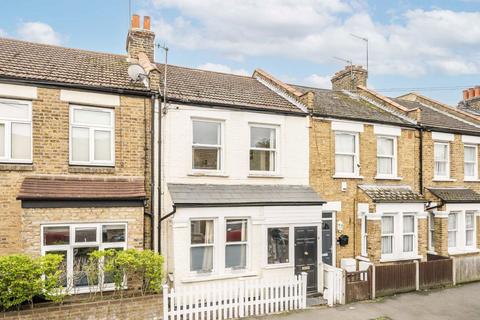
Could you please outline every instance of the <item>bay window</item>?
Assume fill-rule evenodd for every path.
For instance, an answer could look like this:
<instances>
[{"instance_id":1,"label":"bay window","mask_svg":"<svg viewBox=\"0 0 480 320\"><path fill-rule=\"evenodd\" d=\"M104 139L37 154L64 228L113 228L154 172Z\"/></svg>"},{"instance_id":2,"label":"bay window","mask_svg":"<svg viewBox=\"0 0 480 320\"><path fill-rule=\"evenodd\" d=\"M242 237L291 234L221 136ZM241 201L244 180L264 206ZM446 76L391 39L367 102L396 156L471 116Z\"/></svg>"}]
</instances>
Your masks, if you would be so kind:
<instances>
[{"instance_id":1,"label":"bay window","mask_svg":"<svg viewBox=\"0 0 480 320\"><path fill-rule=\"evenodd\" d=\"M403 218L403 252L413 252L414 250L415 227L415 216L413 215L404 215Z\"/></svg>"},{"instance_id":2,"label":"bay window","mask_svg":"<svg viewBox=\"0 0 480 320\"><path fill-rule=\"evenodd\" d=\"M358 152L358 133L336 132L335 135L335 174L338 175L357 176L359 171L358 168L359 157Z\"/></svg>"},{"instance_id":3,"label":"bay window","mask_svg":"<svg viewBox=\"0 0 480 320\"><path fill-rule=\"evenodd\" d=\"M449 146L449 142L434 142L434 178L439 179L450 179L450 163Z\"/></svg>"},{"instance_id":4,"label":"bay window","mask_svg":"<svg viewBox=\"0 0 480 320\"><path fill-rule=\"evenodd\" d=\"M226 239L225 244L225 268L240 269L246 269L247 247L247 229L248 219L227 219L225 226Z\"/></svg>"},{"instance_id":5,"label":"bay window","mask_svg":"<svg viewBox=\"0 0 480 320\"><path fill-rule=\"evenodd\" d=\"M114 166L114 137L115 133L114 128L114 110L105 108L75 106L71 106L70 113L70 163L80 165L97 165Z\"/></svg>"},{"instance_id":6,"label":"bay window","mask_svg":"<svg viewBox=\"0 0 480 320\"><path fill-rule=\"evenodd\" d=\"M393 254L394 246L394 216L390 215L384 215L381 219L381 250L382 254Z\"/></svg>"},{"instance_id":7,"label":"bay window","mask_svg":"<svg viewBox=\"0 0 480 320\"><path fill-rule=\"evenodd\" d=\"M278 128L270 126L250 125L250 171L255 172L273 172L277 171L278 148L277 129Z\"/></svg>"},{"instance_id":8,"label":"bay window","mask_svg":"<svg viewBox=\"0 0 480 320\"><path fill-rule=\"evenodd\" d=\"M469 179L474 180L478 178L478 161L477 146L475 145L464 145L464 177L467 181Z\"/></svg>"},{"instance_id":9,"label":"bay window","mask_svg":"<svg viewBox=\"0 0 480 320\"><path fill-rule=\"evenodd\" d=\"M222 123L217 121L203 120L193 120L192 124L193 126L192 155L192 169L197 170L201 170L220 171L222 167Z\"/></svg>"},{"instance_id":10,"label":"bay window","mask_svg":"<svg viewBox=\"0 0 480 320\"><path fill-rule=\"evenodd\" d=\"M89 279L86 268L90 253L96 250L126 250L126 243L127 225L123 223L109 223L107 224L82 224L60 225L42 225L42 241L41 245L42 255L54 254L58 254L64 257L60 267L63 272L61 276L61 281L64 287L73 289L75 293L81 293L90 291L89 286L96 285L102 283L107 288L114 288L112 279L101 273L97 279Z\"/></svg>"},{"instance_id":11,"label":"bay window","mask_svg":"<svg viewBox=\"0 0 480 320\"><path fill-rule=\"evenodd\" d=\"M32 126L31 103L26 101L5 99L0 99L0 162L27 163L32 163Z\"/></svg>"},{"instance_id":12,"label":"bay window","mask_svg":"<svg viewBox=\"0 0 480 320\"><path fill-rule=\"evenodd\" d=\"M453 248L457 247L457 233L458 217L458 213L456 212L450 212L448 216L448 246L449 248Z\"/></svg>"},{"instance_id":13,"label":"bay window","mask_svg":"<svg viewBox=\"0 0 480 320\"><path fill-rule=\"evenodd\" d=\"M267 228L267 264L280 264L289 263L289 227L278 227L273 228Z\"/></svg>"},{"instance_id":14,"label":"bay window","mask_svg":"<svg viewBox=\"0 0 480 320\"><path fill-rule=\"evenodd\" d=\"M475 236L475 212L473 211L466 211L465 216L465 245L466 247L470 247L474 246L475 242L474 238Z\"/></svg>"},{"instance_id":15,"label":"bay window","mask_svg":"<svg viewBox=\"0 0 480 320\"><path fill-rule=\"evenodd\" d=\"M397 174L396 169L397 166L396 161L396 137L389 137L383 136L377 138L377 177L396 177Z\"/></svg>"},{"instance_id":16,"label":"bay window","mask_svg":"<svg viewBox=\"0 0 480 320\"><path fill-rule=\"evenodd\" d=\"M213 271L214 242L214 220L192 220L190 224L190 271L204 273Z\"/></svg>"},{"instance_id":17,"label":"bay window","mask_svg":"<svg viewBox=\"0 0 480 320\"><path fill-rule=\"evenodd\" d=\"M432 253L435 249L435 224L434 215L433 213L429 213L428 217L429 231L429 236L428 243L429 251L432 251Z\"/></svg>"},{"instance_id":18,"label":"bay window","mask_svg":"<svg viewBox=\"0 0 480 320\"><path fill-rule=\"evenodd\" d=\"M416 214L411 212L405 212L403 213L383 213L381 220L381 258L386 260L407 259L413 259L417 258L417 227Z\"/></svg>"}]
</instances>

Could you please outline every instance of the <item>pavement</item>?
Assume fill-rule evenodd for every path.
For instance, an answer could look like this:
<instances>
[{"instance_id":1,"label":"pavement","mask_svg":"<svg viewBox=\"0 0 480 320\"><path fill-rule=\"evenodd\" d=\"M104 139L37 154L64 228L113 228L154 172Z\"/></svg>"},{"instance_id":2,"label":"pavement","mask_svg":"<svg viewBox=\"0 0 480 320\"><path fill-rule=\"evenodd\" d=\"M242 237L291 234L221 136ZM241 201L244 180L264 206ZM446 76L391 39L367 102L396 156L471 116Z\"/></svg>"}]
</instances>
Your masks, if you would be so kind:
<instances>
[{"instance_id":1,"label":"pavement","mask_svg":"<svg viewBox=\"0 0 480 320\"><path fill-rule=\"evenodd\" d=\"M313 308L296 312L268 316L257 318L263 320L308 320L312 319L341 320L368 320L372 319L379 320L425 320L432 319L439 320L448 319L461 320L480 319L480 282L443 289L406 293L388 297L379 298L373 301L366 301L339 306L331 308L325 307Z\"/></svg>"}]
</instances>

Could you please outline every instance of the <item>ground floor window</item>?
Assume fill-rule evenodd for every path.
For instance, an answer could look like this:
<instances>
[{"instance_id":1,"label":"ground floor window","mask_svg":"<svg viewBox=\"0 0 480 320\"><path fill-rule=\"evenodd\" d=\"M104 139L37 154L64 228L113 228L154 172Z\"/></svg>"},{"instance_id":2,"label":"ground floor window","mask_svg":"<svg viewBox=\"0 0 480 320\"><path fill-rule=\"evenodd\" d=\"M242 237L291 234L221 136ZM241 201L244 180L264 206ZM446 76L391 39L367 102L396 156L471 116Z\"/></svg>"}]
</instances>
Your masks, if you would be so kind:
<instances>
[{"instance_id":1,"label":"ground floor window","mask_svg":"<svg viewBox=\"0 0 480 320\"><path fill-rule=\"evenodd\" d=\"M225 268L240 269L246 269L247 251L247 229L248 219L227 219L225 225L226 227L225 232L226 236L225 249Z\"/></svg>"},{"instance_id":2,"label":"ground floor window","mask_svg":"<svg viewBox=\"0 0 480 320\"><path fill-rule=\"evenodd\" d=\"M416 255L417 251L417 246L416 242L417 236L417 229L416 214L404 212L405 213L384 213L381 219L381 248L382 258L391 259L395 259L408 258Z\"/></svg>"},{"instance_id":3,"label":"ground floor window","mask_svg":"<svg viewBox=\"0 0 480 320\"><path fill-rule=\"evenodd\" d=\"M451 248L455 248L457 245L457 231L458 217L458 213L456 212L450 212L448 216L448 247Z\"/></svg>"},{"instance_id":4,"label":"ground floor window","mask_svg":"<svg viewBox=\"0 0 480 320\"><path fill-rule=\"evenodd\" d=\"M267 229L267 238L268 242L267 247L268 252L267 263L270 264L278 264L289 263L289 242L290 238L289 234L290 232L289 227L275 227Z\"/></svg>"},{"instance_id":5,"label":"ground floor window","mask_svg":"<svg viewBox=\"0 0 480 320\"><path fill-rule=\"evenodd\" d=\"M434 215L433 213L429 213L428 217L429 229L429 249L430 251L434 251L435 249L435 237L434 239L435 231L435 226Z\"/></svg>"},{"instance_id":6,"label":"ground floor window","mask_svg":"<svg viewBox=\"0 0 480 320\"><path fill-rule=\"evenodd\" d=\"M190 270L198 272L213 272L214 239L214 220L193 220L191 223L190 236L191 240L190 257Z\"/></svg>"},{"instance_id":7,"label":"ground floor window","mask_svg":"<svg viewBox=\"0 0 480 320\"><path fill-rule=\"evenodd\" d=\"M85 270L90 253L96 250L125 250L127 241L127 225L124 223L107 223L103 224L94 224L42 225L42 244L41 249L43 255L54 254L58 254L64 257L61 267L63 271L62 284L67 288L79 293L90 290L89 285L102 283L107 286L111 284L113 289L113 281L107 276L101 274L98 279L88 279L87 271Z\"/></svg>"},{"instance_id":8,"label":"ground floor window","mask_svg":"<svg viewBox=\"0 0 480 320\"><path fill-rule=\"evenodd\" d=\"M477 241L476 236L476 210L459 210L457 211L450 211L448 217L448 247L449 251L455 253L457 250L458 252L476 250L476 245Z\"/></svg>"}]
</instances>

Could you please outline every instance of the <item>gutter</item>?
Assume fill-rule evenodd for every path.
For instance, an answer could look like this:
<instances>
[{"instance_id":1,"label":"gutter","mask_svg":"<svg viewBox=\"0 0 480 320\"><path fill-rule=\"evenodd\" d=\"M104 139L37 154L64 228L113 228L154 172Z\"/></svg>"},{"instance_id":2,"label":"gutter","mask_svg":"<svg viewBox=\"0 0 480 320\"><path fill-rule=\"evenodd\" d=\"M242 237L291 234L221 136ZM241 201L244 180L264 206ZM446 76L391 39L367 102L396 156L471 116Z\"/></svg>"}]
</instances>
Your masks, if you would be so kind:
<instances>
[{"instance_id":1,"label":"gutter","mask_svg":"<svg viewBox=\"0 0 480 320\"><path fill-rule=\"evenodd\" d=\"M166 219L175 214L177 209L176 205L173 205L173 210L171 212L164 216L159 219L159 226L161 222Z\"/></svg>"},{"instance_id":2,"label":"gutter","mask_svg":"<svg viewBox=\"0 0 480 320\"><path fill-rule=\"evenodd\" d=\"M321 206L327 202L322 200L320 201L296 202L290 201L292 202L284 202L280 201L274 202L250 202L244 203L246 202L233 203L235 202L227 203L180 203L173 206L178 207L235 207L244 207L267 206Z\"/></svg>"},{"instance_id":3,"label":"gutter","mask_svg":"<svg viewBox=\"0 0 480 320\"><path fill-rule=\"evenodd\" d=\"M426 211L436 209L442 207L444 204L445 206L445 204L444 200L440 199L440 204L430 207L428 207L425 209Z\"/></svg>"}]
</instances>

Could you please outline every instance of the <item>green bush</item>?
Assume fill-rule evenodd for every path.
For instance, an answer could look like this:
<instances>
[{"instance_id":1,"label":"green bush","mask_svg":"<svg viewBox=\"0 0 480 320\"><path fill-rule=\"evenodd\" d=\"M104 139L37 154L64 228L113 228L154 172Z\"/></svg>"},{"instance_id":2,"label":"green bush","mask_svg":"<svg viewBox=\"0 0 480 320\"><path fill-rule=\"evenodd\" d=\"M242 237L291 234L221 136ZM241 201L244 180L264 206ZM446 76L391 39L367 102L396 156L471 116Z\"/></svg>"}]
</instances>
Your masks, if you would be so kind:
<instances>
[{"instance_id":1,"label":"green bush","mask_svg":"<svg viewBox=\"0 0 480 320\"><path fill-rule=\"evenodd\" d=\"M62 301L64 295L59 285L60 273L59 266L63 259L61 255L49 255L42 257L34 258L20 254L6 256L0 257L0 306L4 309L9 309L25 302L32 304L34 296L42 296L49 300L58 302Z\"/></svg>"}]
</instances>

